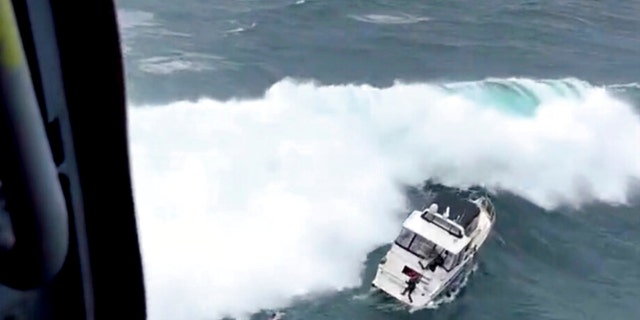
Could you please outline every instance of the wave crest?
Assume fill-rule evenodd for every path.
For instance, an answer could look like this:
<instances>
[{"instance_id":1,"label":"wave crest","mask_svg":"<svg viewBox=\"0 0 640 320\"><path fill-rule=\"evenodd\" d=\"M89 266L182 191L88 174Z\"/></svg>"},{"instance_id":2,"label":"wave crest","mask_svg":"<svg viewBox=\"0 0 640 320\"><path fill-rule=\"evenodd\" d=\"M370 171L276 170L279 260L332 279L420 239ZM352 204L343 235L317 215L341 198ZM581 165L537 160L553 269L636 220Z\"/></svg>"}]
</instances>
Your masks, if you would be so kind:
<instances>
[{"instance_id":1,"label":"wave crest","mask_svg":"<svg viewBox=\"0 0 640 320\"><path fill-rule=\"evenodd\" d=\"M260 99L221 101L208 99L130 110L130 125L133 179L147 287L150 319L199 318L246 315L264 308L282 308L294 297L314 292L339 290L360 285L360 275L367 253L396 236L404 202L400 185L418 184L430 177L452 186L479 184L489 188L509 190L547 209L562 204L580 205L592 200L625 203L630 179L640 179L640 120L630 105L612 97L606 88L598 88L577 80L494 79L475 83L435 84L397 84L386 89L363 85L341 85L325 86L286 79L274 85Z\"/></svg>"}]
</instances>

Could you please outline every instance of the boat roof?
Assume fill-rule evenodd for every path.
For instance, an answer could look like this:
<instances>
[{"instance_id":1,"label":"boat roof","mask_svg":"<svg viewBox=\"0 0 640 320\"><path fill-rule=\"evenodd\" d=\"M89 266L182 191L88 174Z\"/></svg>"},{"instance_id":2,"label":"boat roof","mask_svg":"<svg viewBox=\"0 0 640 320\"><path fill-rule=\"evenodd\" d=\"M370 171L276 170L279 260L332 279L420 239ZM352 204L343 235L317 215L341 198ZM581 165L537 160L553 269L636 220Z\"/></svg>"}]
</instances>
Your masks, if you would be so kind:
<instances>
[{"instance_id":1,"label":"boat roof","mask_svg":"<svg viewBox=\"0 0 640 320\"><path fill-rule=\"evenodd\" d=\"M422 216L422 212L418 211L414 211L404 222L402 226L415 233L416 233L448 251L452 253L457 254L470 242L470 238L466 237L463 232L460 237L454 236L446 230L436 225L425 220Z\"/></svg>"},{"instance_id":2,"label":"boat roof","mask_svg":"<svg viewBox=\"0 0 640 320\"><path fill-rule=\"evenodd\" d=\"M430 202L437 204L438 208L437 212L441 214L441 215L445 213L447 207L450 208L448 219L452 220L457 224L465 228L480 214L480 208L474 203L467 199L455 194L442 192L437 194Z\"/></svg>"}]
</instances>

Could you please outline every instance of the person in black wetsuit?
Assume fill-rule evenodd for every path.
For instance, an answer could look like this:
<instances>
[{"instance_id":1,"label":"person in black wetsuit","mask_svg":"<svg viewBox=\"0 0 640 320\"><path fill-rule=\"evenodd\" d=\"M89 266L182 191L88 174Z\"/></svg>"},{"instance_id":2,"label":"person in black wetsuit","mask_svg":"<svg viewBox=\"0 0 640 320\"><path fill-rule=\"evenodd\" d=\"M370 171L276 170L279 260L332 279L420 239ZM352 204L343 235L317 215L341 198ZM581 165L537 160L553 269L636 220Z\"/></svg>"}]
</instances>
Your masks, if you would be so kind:
<instances>
[{"instance_id":1,"label":"person in black wetsuit","mask_svg":"<svg viewBox=\"0 0 640 320\"><path fill-rule=\"evenodd\" d=\"M438 255L434 260L433 262L434 268L438 266L443 266L444 262L444 257L440 254L438 254Z\"/></svg>"},{"instance_id":2,"label":"person in black wetsuit","mask_svg":"<svg viewBox=\"0 0 640 320\"><path fill-rule=\"evenodd\" d=\"M410 302L414 302L413 301L411 297L411 293L415 290L416 285L419 280L421 275L417 273L414 273L410 278L407 282L406 281L407 286L400 295L405 295L406 293Z\"/></svg>"}]
</instances>

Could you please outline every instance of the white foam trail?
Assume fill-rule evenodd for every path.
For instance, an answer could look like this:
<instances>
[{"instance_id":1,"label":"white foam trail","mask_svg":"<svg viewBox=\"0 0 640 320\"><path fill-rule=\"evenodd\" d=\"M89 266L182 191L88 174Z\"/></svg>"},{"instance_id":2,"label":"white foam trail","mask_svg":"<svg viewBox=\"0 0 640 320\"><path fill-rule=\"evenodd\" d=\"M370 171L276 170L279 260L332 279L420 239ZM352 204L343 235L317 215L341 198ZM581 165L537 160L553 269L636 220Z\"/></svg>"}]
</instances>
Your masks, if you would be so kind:
<instances>
[{"instance_id":1,"label":"white foam trail","mask_svg":"<svg viewBox=\"0 0 640 320\"><path fill-rule=\"evenodd\" d=\"M225 315L240 316L262 309L284 308L295 295L352 287L361 284L360 274L367 252L395 237L404 200L397 185L418 183L432 176L445 183L461 185L476 183L507 189L549 209L564 200L577 204L590 199L625 202L629 178L640 178L640 121L629 106L610 97L603 89L587 89L580 100L545 97L533 117L519 117L452 95L433 86L400 84L380 90L367 86L315 86L286 80L274 85L262 99L222 102L204 99L194 102L179 102L160 107L134 108L129 111L133 178L148 296L149 319L212 319Z\"/></svg>"},{"instance_id":2,"label":"white foam trail","mask_svg":"<svg viewBox=\"0 0 640 320\"><path fill-rule=\"evenodd\" d=\"M403 14L394 15L388 14L371 14L349 15L349 17L355 20L362 22L375 24L388 25L409 24L413 24L430 20L430 17L416 16L412 15L403 13Z\"/></svg>"}]
</instances>

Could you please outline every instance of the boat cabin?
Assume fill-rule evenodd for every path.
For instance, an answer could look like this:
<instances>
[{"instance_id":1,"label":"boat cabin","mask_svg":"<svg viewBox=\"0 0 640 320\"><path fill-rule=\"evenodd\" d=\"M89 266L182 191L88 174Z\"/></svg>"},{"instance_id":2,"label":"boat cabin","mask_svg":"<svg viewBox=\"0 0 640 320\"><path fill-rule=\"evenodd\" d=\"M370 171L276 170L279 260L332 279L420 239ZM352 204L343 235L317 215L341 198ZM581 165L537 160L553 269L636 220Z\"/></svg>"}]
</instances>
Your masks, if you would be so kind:
<instances>
[{"instance_id":1,"label":"boat cabin","mask_svg":"<svg viewBox=\"0 0 640 320\"><path fill-rule=\"evenodd\" d=\"M418 258L421 266L425 269L429 268L433 269L437 265L449 272L463 260L470 249L470 245L473 233L477 228L481 208L473 202L447 195L441 195L434 199L430 207L423 211L415 211L404 221L400 235L395 239L395 244Z\"/></svg>"}]
</instances>

